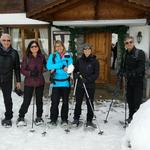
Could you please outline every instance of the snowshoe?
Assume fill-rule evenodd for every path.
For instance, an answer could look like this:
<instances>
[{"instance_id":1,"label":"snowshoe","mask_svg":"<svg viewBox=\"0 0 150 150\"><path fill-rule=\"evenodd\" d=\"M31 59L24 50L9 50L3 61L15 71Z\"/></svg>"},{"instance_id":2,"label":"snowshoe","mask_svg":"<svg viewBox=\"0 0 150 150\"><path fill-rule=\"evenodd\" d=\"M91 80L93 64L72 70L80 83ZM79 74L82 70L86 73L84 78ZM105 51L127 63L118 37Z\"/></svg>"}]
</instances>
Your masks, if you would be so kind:
<instances>
[{"instance_id":1,"label":"snowshoe","mask_svg":"<svg viewBox=\"0 0 150 150\"><path fill-rule=\"evenodd\" d=\"M47 122L47 124L49 128L53 128L57 126L57 121L49 121L51 122Z\"/></svg>"},{"instance_id":2,"label":"snowshoe","mask_svg":"<svg viewBox=\"0 0 150 150\"><path fill-rule=\"evenodd\" d=\"M61 127L64 128L65 133L68 134L70 131L70 127L68 123L68 121L62 121L61 123Z\"/></svg>"},{"instance_id":3,"label":"snowshoe","mask_svg":"<svg viewBox=\"0 0 150 150\"><path fill-rule=\"evenodd\" d=\"M27 123L26 123L24 118L22 117L20 117L18 118L16 123L17 127L27 126Z\"/></svg>"},{"instance_id":4,"label":"snowshoe","mask_svg":"<svg viewBox=\"0 0 150 150\"><path fill-rule=\"evenodd\" d=\"M120 124L123 125L123 128L129 127L127 126L129 125L127 121L126 122L122 121L119 121Z\"/></svg>"},{"instance_id":5,"label":"snowshoe","mask_svg":"<svg viewBox=\"0 0 150 150\"><path fill-rule=\"evenodd\" d=\"M42 118L41 117L37 117L35 120L35 125L38 126L43 124L44 122Z\"/></svg>"},{"instance_id":6,"label":"snowshoe","mask_svg":"<svg viewBox=\"0 0 150 150\"><path fill-rule=\"evenodd\" d=\"M83 122L79 120L74 120L72 123L72 127L77 128L82 126Z\"/></svg>"},{"instance_id":7,"label":"snowshoe","mask_svg":"<svg viewBox=\"0 0 150 150\"><path fill-rule=\"evenodd\" d=\"M94 122L87 121L86 126L87 127L91 127L96 129L97 128L96 124L92 123Z\"/></svg>"},{"instance_id":8,"label":"snowshoe","mask_svg":"<svg viewBox=\"0 0 150 150\"><path fill-rule=\"evenodd\" d=\"M95 124L92 122L88 122L90 121L86 122L84 130L87 131L85 130L91 131L89 130L93 130L97 128L96 124Z\"/></svg>"},{"instance_id":9,"label":"snowshoe","mask_svg":"<svg viewBox=\"0 0 150 150\"><path fill-rule=\"evenodd\" d=\"M12 122L11 119L8 119L4 118L1 122L2 126L6 127L7 128L11 127L12 126Z\"/></svg>"},{"instance_id":10,"label":"snowshoe","mask_svg":"<svg viewBox=\"0 0 150 150\"><path fill-rule=\"evenodd\" d=\"M67 127L68 125L68 121L62 121L61 124L62 127Z\"/></svg>"},{"instance_id":11,"label":"snowshoe","mask_svg":"<svg viewBox=\"0 0 150 150\"><path fill-rule=\"evenodd\" d=\"M80 120L76 119L72 122L72 126L74 127L78 127L79 125L79 121Z\"/></svg>"}]
</instances>

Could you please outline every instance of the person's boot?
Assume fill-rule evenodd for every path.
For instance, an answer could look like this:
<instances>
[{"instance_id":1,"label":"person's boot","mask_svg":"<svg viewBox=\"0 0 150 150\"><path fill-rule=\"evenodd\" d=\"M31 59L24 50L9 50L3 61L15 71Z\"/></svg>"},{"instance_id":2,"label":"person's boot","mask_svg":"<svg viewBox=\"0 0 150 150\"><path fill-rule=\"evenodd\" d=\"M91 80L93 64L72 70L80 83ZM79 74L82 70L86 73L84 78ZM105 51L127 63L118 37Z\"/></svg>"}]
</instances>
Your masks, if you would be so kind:
<instances>
[{"instance_id":1,"label":"person's boot","mask_svg":"<svg viewBox=\"0 0 150 150\"><path fill-rule=\"evenodd\" d=\"M23 126L27 126L27 122L26 124L24 117L20 117L18 118L16 123L17 127Z\"/></svg>"},{"instance_id":2,"label":"person's boot","mask_svg":"<svg viewBox=\"0 0 150 150\"><path fill-rule=\"evenodd\" d=\"M68 121L66 120L62 120L61 125L62 127L66 127L68 125Z\"/></svg>"},{"instance_id":3,"label":"person's boot","mask_svg":"<svg viewBox=\"0 0 150 150\"><path fill-rule=\"evenodd\" d=\"M11 127L12 126L12 122L11 119L8 119L4 118L1 122L2 126L6 127L7 128Z\"/></svg>"},{"instance_id":4,"label":"person's boot","mask_svg":"<svg viewBox=\"0 0 150 150\"><path fill-rule=\"evenodd\" d=\"M126 121L129 125L131 123L132 119L132 117L128 117L130 118L126 119Z\"/></svg>"},{"instance_id":5,"label":"person's boot","mask_svg":"<svg viewBox=\"0 0 150 150\"><path fill-rule=\"evenodd\" d=\"M87 127L97 128L96 124L95 124L91 121L87 121L86 126Z\"/></svg>"},{"instance_id":6,"label":"person's boot","mask_svg":"<svg viewBox=\"0 0 150 150\"><path fill-rule=\"evenodd\" d=\"M79 120L78 119L74 119L74 121L72 123L73 126L78 127L79 125Z\"/></svg>"},{"instance_id":7,"label":"person's boot","mask_svg":"<svg viewBox=\"0 0 150 150\"><path fill-rule=\"evenodd\" d=\"M38 126L43 124L44 122L42 118L41 117L37 117L35 120L35 125L37 125Z\"/></svg>"}]
</instances>

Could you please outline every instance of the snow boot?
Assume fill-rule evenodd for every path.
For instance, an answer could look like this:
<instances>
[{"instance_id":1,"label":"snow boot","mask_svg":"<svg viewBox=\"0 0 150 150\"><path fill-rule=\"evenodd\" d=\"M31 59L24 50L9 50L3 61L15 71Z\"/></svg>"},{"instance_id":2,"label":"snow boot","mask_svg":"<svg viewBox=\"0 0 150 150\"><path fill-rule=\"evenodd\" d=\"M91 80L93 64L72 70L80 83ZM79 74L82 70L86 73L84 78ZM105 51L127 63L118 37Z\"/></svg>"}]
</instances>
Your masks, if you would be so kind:
<instances>
[{"instance_id":1,"label":"snow boot","mask_svg":"<svg viewBox=\"0 0 150 150\"><path fill-rule=\"evenodd\" d=\"M16 123L17 127L23 126L27 126L27 123L26 123L24 118L22 117L20 117L18 118Z\"/></svg>"},{"instance_id":2,"label":"snow boot","mask_svg":"<svg viewBox=\"0 0 150 150\"><path fill-rule=\"evenodd\" d=\"M4 118L1 122L2 126L6 127L7 128L11 127L12 126L12 122L11 119L8 119Z\"/></svg>"},{"instance_id":3,"label":"snow boot","mask_svg":"<svg viewBox=\"0 0 150 150\"><path fill-rule=\"evenodd\" d=\"M37 125L38 126L43 124L44 122L42 118L41 117L37 117L35 120L35 125Z\"/></svg>"},{"instance_id":4,"label":"snow boot","mask_svg":"<svg viewBox=\"0 0 150 150\"><path fill-rule=\"evenodd\" d=\"M47 124L49 128L53 128L57 126L57 121L52 121L52 119L49 123L48 121Z\"/></svg>"},{"instance_id":5,"label":"snow boot","mask_svg":"<svg viewBox=\"0 0 150 150\"><path fill-rule=\"evenodd\" d=\"M74 122L73 120L72 124L74 127L78 127L79 125L79 120L78 119L74 119Z\"/></svg>"},{"instance_id":6,"label":"snow boot","mask_svg":"<svg viewBox=\"0 0 150 150\"><path fill-rule=\"evenodd\" d=\"M88 121L87 120L86 127L93 127L91 128L96 129L97 128L96 124L92 123L94 122Z\"/></svg>"},{"instance_id":7,"label":"snow boot","mask_svg":"<svg viewBox=\"0 0 150 150\"><path fill-rule=\"evenodd\" d=\"M61 124L62 127L66 127L68 125L68 121L62 121Z\"/></svg>"}]
</instances>

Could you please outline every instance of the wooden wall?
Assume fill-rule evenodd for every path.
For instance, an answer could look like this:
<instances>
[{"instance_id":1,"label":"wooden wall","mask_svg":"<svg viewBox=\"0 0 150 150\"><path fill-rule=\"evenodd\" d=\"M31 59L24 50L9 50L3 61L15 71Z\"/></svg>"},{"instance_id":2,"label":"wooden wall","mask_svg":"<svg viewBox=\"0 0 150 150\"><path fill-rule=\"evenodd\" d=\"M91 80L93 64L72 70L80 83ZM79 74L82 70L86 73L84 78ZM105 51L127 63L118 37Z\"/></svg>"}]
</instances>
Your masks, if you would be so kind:
<instances>
[{"instance_id":1,"label":"wooden wall","mask_svg":"<svg viewBox=\"0 0 150 150\"><path fill-rule=\"evenodd\" d=\"M36 0L36 2L33 1L35 0L27 0L27 16L33 18L47 21L56 20L87 20L108 19L129 19L150 17L150 11L149 7L145 7L137 4L128 2L128 0L83 0L70 0L72 1L66 0L43 0L41 4L41 0Z\"/></svg>"},{"instance_id":2,"label":"wooden wall","mask_svg":"<svg viewBox=\"0 0 150 150\"><path fill-rule=\"evenodd\" d=\"M0 3L0 13L18 13L25 12L24 1L25 0L1 0Z\"/></svg>"}]
</instances>

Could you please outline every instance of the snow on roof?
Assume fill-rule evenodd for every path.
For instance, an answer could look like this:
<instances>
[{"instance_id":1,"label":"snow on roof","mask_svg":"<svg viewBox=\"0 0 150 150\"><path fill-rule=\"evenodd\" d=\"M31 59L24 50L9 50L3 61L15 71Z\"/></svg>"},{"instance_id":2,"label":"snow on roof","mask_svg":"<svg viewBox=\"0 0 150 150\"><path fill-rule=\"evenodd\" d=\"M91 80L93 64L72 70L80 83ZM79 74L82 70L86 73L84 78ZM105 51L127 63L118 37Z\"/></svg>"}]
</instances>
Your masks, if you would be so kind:
<instances>
[{"instance_id":1,"label":"snow on roof","mask_svg":"<svg viewBox=\"0 0 150 150\"><path fill-rule=\"evenodd\" d=\"M10 14L0 14L0 25L37 25L37 24L39 25L48 24L48 22L40 21L32 19L30 19L26 17L26 13L12 13Z\"/></svg>"}]
</instances>

